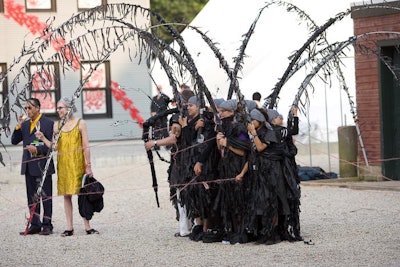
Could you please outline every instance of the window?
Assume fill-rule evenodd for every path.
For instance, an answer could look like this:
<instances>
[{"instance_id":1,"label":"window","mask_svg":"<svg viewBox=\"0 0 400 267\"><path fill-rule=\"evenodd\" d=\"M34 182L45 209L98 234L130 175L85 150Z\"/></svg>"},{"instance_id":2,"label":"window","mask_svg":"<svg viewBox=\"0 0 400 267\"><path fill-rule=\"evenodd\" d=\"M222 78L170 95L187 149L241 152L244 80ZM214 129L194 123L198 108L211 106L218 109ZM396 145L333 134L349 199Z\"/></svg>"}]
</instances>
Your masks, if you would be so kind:
<instances>
[{"instance_id":1,"label":"window","mask_svg":"<svg viewBox=\"0 0 400 267\"><path fill-rule=\"evenodd\" d=\"M58 63L54 63L40 64L30 64L30 77L32 77L31 88L31 96L39 99L41 103L41 112L50 115L57 116L56 110L56 106L57 102L60 98L60 80L59 67Z\"/></svg>"},{"instance_id":2,"label":"window","mask_svg":"<svg viewBox=\"0 0 400 267\"><path fill-rule=\"evenodd\" d=\"M55 12L56 10L56 0L25 0L26 11L29 12L47 12L51 11Z\"/></svg>"},{"instance_id":3,"label":"window","mask_svg":"<svg viewBox=\"0 0 400 267\"><path fill-rule=\"evenodd\" d=\"M78 10L78 11L82 11L96 7L100 5L106 5L107 3L107 1L105 0L77 0Z\"/></svg>"},{"instance_id":4,"label":"window","mask_svg":"<svg viewBox=\"0 0 400 267\"><path fill-rule=\"evenodd\" d=\"M4 13L4 0L0 0L0 13Z\"/></svg>"},{"instance_id":5,"label":"window","mask_svg":"<svg viewBox=\"0 0 400 267\"><path fill-rule=\"evenodd\" d=\"M89 73L92 73L88 80L84 85L82 91L82 109L83 118L112 118L112 105L111 92L108 88L110 85L110 66L109 62L104 62L98 65L98 62L83 62L81 70L81 83L87 78ZM92 69L97 68L94 70Z\"/></svg>"},{"instance_id":6,"label":"window","mask_svg":"<svg viewBox=\"0 0 400 267\"><path fill-rule=\"evenodd\" d=\"M6 112L8 112L8 104L9 102L4 103L5 100L8 96L8 89L7 78L5 78L1 84L0 82L0 106L3 107ZM1 80L4 74L5 76L5 74L7 70L7 64L5 63L0 63L0 78ZM0 110L0 117L4 116L3 110Z\"/></svg>"}]
</instances>

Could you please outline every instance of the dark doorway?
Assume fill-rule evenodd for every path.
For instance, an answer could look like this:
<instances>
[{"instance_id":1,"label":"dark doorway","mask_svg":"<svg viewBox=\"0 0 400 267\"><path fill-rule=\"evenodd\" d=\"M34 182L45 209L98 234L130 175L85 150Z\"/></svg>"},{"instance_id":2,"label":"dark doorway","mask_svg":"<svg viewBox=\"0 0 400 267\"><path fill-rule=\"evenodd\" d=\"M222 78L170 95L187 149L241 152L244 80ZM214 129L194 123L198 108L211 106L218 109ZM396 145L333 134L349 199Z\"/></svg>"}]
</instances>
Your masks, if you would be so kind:
<instances>
[{"instance_id":1,"label":"dark doorway","mask_svg":"<svg viewBox=\"0 0 400 267\"><path fill-rule=\"evenodd\" d=\"M385 63L381 61L380 70L381 70L380 77L381 85L380 90L381 102L382 152L383 159L382 166L382 172L385 177L396 180L400 180L400 60L399 45L393 46L381 47L381 52L385 59ZM389 69L388 65L391 66Z\"/></svg>"}]
</instances>

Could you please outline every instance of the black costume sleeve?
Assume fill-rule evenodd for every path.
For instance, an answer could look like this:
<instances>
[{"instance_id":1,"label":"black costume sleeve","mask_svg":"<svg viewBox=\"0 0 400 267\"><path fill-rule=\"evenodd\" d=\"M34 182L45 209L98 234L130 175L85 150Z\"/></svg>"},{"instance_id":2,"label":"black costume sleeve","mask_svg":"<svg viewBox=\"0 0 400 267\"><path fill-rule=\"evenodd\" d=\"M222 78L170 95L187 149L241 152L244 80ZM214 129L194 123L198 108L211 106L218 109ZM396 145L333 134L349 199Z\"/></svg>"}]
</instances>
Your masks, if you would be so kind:
<instances>
[{"instance_id":1,"label":"black costume sleeve","mask_svg":"<svg viewBox=\"0 0 400 267\"><path fill-rule=\"evenodd\" d=\"M288 134L291 135L297 135L299 131L299 126L298 128L299 123L299 119L296 115L296 117L293 117L291 121L288 121L287 125L288 130Z\"/></svg>"},{"instance_id":2,"label":"black costume sleeve","mask_svg":"<svg viewBox=\"0 0 400 267\"><path fill-rule=\"evenodd\" d=\"M162 93L162 97L164 101L166 107L167 105L168 107L168 103L170 102L170 99L167 95L163 94Z\"/></svg>"},{"instance_id":3,"label":"black costume sleeve","mask_svg":"<svg viewBox=\"0 0 400 267\"><path fill-rule=\"evenodd\" d=\"M156 102L156 97L153 97L151 102L150 111L153 112L157 112L158 110L158 108Z\"/></svg>"},{"instance_id":4,"label":"black costume sleeve","mask_svg":"<svg viewBox=\"0 0 400 267\"><path fill-rule=\"evenodd\" d=\"M205 126L203 131L204 139L205 143L203 144L205 147L200 156L198 161L203 164L206 162L213 148L214 149L217 145L215 135L216 137L216 133L214 130L214 125L215 125L213 121L205 117L204 116L205 122Z\"/></svg>"},{"instance_id":5,"label":"black costume sleeve","mask_svg":"<svg viewBox=\"0 0 400 267\"><path fill-rule=\"evenodd\" d=\"M295 144L294 145L292 136L288 136L285 141L286 141L286 145L285 156L294 157L296 154L297 156L297 148Z\"/></svg>"},{"instance_id":6,"label":"black costume sleeve","mask_svg":"<svg viewBox=\"0 0 400 267\"><path fill-rule=\"evenodd\" d=\"M239 123L233 123L233 128L231 132L231 135L227 136L227 146L232 146L233 148L242 149L240 150L250 151L251 147L251 145L247 132L247 130L243 124Z\"/></svg>"},{"instance_id":7,"label":"black costume sleeve","mask_svg":"<svg viewBox=\"0 0 400 267\"><path fill-rule=\"evenodd\" d=\"M180 114L177 113L173 114L170 118L169 122L169 126L172 126L174 123L179 124L179 115Z\"/></svg>"},{"instance_id":8,"label":"black costume sleeve","mask_svg":"<svg viewBox=\"0 0 400 267\"><path fill-rule=\"evenodd\" d=\"M181 134L181 142L183 146L183 147L187 147L191 146L193 138L193 132L191 128L188 123L188 125L184 127L182 127Z\"/></svg>"},{"instance_id":9,"label":"black costume sleeve","mask_svg":"<svg viewBox=\"0 0 400 267\"><path fill-rule=\"evenodd\" d=\"M261 129L257 131L257 134L261 141L264 143L268 144L273 143L277 143L278 141L277 137L274 131L272 130L267 129L266 127L262 127Z\"/></svg>"}]
</instances>

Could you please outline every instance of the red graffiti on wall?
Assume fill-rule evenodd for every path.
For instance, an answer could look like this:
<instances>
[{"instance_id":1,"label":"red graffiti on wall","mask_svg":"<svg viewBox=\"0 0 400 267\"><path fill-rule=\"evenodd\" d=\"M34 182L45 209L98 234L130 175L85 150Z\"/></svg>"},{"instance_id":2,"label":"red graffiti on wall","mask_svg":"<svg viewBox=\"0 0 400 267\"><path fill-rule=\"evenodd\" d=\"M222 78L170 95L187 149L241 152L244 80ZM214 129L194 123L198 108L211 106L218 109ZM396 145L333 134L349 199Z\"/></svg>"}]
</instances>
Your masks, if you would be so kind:
<instances>
[{"instance_id":1,"label":"red graffiti on wall","mask_svg":"<svg viewBox=\"0 0 400 267\"><path fill-rule=\"evenodd\" d=\"M105 91L103 90L85 90L83 93L84 109L84 113L86 114L90 114L105 113L106 111L106 100Z\"/></svg>"},{"instance_id":2,"label":"red graffiti on wall","mask_svg":"<svg viewBox=\"0 0 400 267\"><path fill-rule=\"evenodd\" d=\"M4 0L4 15L7 19L11 19L18 23L19 25L27 27L33 35L42 35L42 38L47 38L44 32L48 25L44 22L41 22L37 16L25 13L25 5L17 3L13 0ZM72 53L68 46L65 46L66 43L64 39L59 38L51 41L52 46L57 52L62 48L64 49L63 54L66 59L70 61L74 70L78 70L80 66L79 62L81 57ZM137 120L140 126L144 119L139 115L139 111L133 106L133 101L128 98L129 97L124 96L121 103L117 97L116 99L125 109L129 109L132 119ZM88 102L84 101L84 103L88 103L88 109L96 108L101 106L105 107L105 103L102 103L102 100L105 99L104 95L99 95L96 93L91 92L87 94ZM95 77L88 82L92 82L97 85L99 81ZM112 88L113 88L114 81L110 87L115 98L115 94ZM99 99L94 99L94 97L99 97ZM97 88L96 86L92 87L90 88ZM88 83L86 87L89 87ZM120 86L116 83L118 85L116 88ZM32 4L31 0L30 4Z\"/></svg>"},{"instance_id":3,"label":"red graffiti on wall","mask_svg":"<svg viewBox=\"0 0 400 267\"><path fill-rule=\"evenodd\" d=\"M111 85L110 88L115 99L122 105L125 110L129 109L130 114L132 118L136 120L139 124L139 125L142 129L142 124L145 120L140 116L139 112L135 106L133 105L133 101L126 96L126 92L121 89L118 83L119 82L111 81Z\"/></svg>"},{"instance_id":4,"label":"red graffiti on wall","mask_svg":"<svg viewBox=\"0 0 400 267\"><path fill-rule=\"evenodd\" d=\"M70 47L67 45L65 45L66 43L64 39L58 38L50 41L53 48L57 51L58 51L62 48L64 49L63 54L64 58L69 62L71 62L72 67L74 70L78 70L80 67L79 60L80 62L80 56L73 53L71 51Z\"/></svg>"},{"instance_id":5,"label":"red graffiti on wall","mask_svg":"<svg viewBox=\"0 0 400 267\"><path fill-rule=\"evenodd\" d=\"M5 8L4 16L9 19L12 19L22 26L26 26L30 31L33 35L39 34L43 34L43 30L47 27L47 24L43 22L40 22L38 17L33 15L26 14L24 5L19 4L14 2L14 0L5 0L4 3L4 10Z\"/></svg>"},{"instance_id":6,"label":"red graffiti on wall","mask_svg":"<svg viewBox=\"0 0 400 267\"><path fill-rule=\"evenodd\" d=\"M101 68L94 70L92 74L89 78L89 79L84 85L85 88L104 88L106 84L106 75L105 70L104 68ZM89 72L86 73L82 75L82 79L85 80L89 74ZM104 67L104 65L100 65L100 67Z\"/></svg>"},{"instance_id":7,"label":"red graffiti on wall","mask_svg":"<svg viewBox=\"0 0 400 267\"><path fill-rule=\"evenodd\" d=\"M40 89L48 90L56 88L55 87L55 79L53 73L43 70L39 72L37 72L35 73L32 80L32 88L33 90L40 91Z\"/></svg>"}]
</instances>

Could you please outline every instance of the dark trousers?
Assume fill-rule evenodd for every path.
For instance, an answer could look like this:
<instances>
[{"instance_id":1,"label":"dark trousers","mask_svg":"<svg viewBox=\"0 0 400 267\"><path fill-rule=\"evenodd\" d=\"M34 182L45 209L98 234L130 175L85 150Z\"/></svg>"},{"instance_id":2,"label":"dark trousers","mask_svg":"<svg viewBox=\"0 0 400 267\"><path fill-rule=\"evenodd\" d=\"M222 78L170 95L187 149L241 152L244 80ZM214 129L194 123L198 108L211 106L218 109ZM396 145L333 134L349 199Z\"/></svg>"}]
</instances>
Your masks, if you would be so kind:
<instances>
[{"instance_id":1,"label":"dark trousers","mask_svg":"<svg viewBox=\"0 0 400 267\"><path fill-rule=\"evenodd\" d=\"M31 227L37 228L48 227L53 230L52 222L51 224L52 212L52 175L47 175L44 182L42 189L42 199L38 198L37 194L37 190L41 183L42 177L35 176L31 176L27 174L25 175L27 198L28 202L28 206L30 213L33 204L37 203L34 215L33 215L31 223ZM43 220L41 221L40 215L41 205L41 201L43 204L44 209L43 214Z\"/></svg>"}]
</instances>

